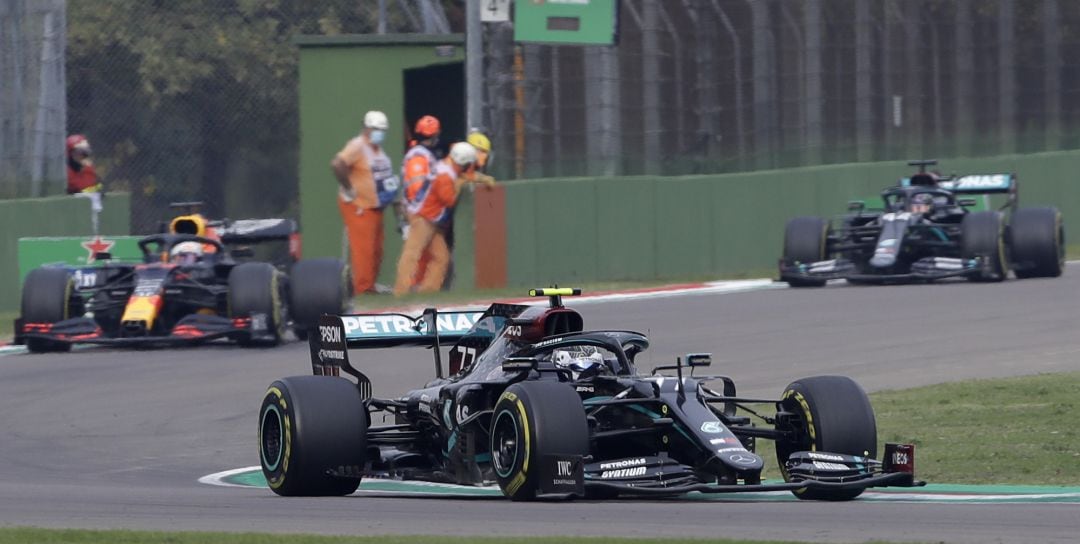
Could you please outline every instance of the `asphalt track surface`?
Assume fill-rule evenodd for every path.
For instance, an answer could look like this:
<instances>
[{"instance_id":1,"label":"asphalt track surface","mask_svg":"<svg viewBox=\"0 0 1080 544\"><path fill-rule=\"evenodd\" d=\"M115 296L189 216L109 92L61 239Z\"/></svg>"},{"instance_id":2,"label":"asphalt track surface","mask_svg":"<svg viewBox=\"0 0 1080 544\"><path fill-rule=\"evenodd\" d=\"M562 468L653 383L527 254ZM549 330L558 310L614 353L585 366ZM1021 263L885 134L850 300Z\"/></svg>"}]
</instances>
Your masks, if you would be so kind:
<instances>
[{"instance_id":1,"label":"asphalt track surface","mask_svg":"<svg viewBox=\"0 0 1080 544\"><path fill-rule=\"evenodd\" d=\"M293 532L360 535L385 533L469 535L593 535L717 537L853 542L875 539L959 542L1076 542L1076 504L972 504L656 501L517 503L501 500L462 500L372 497L283 499L264 489L234 489L199 485L196 478L216 471L258 464L256 437L257 408L266 386L277 377L309 373L306 345L295 343L278 349L248 350L223 345L181 350L125 351L95 349L55 355L0 356L0 524L56 527ZM665 364L685 352L713 351L714 370L733 375L743 394L776 396L790 380L814 374L849 374L870 390L892 389L974 378L1080 370L1079 266L1072 265L1062 279L1013 281L994 285L953 283L922 286L857 287L838 285L816 290L788 289L585 305L580 307L589 328L628 328L650 333L654 345L643 361ZM376 395L391 396L423 382L434 372L428 352L406 349L353 354L374 381Z\"/></svg>"}]
</instances>

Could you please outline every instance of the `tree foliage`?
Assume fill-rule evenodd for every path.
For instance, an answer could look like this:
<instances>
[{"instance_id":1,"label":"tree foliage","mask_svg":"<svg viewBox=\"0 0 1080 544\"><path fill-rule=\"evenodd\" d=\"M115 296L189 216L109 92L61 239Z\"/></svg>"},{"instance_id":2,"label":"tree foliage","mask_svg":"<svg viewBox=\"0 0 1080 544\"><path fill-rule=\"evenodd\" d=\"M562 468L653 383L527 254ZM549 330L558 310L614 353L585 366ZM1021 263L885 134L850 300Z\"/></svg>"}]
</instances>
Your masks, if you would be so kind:
<instances>
[{"instance_id":1,"label":"tree foliage","mask_svg":"<svg viewBox=\"0 0 1080 544\"><path fill-rule=\"evenodd\" d=\"M298 137L297 102L297 49L291 40L298 34L373 33L377 15L374 0L71 0L68 4L68 38L67 65L69 130L89 135L110 190L125 189L134 192L133 228L144 230L155 227L170 200L206 200L209 214L237 216L295 211ZM404 30L403 15L396 13L390 30Z\"/></svg>"}]
</instances>

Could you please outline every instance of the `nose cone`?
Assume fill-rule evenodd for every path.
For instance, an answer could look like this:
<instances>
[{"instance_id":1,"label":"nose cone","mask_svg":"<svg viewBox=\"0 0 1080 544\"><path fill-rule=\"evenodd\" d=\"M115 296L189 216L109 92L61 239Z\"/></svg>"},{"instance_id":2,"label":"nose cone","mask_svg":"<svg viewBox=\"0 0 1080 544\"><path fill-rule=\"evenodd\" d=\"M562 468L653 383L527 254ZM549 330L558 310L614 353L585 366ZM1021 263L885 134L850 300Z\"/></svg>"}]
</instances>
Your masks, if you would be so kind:
<instances>
[{"instance_id":1,"label":"nose cone","mask_svg":"<svg viewBox=\"0 0 1080 544\"><path fill-rule=\"evenodd\" d=\"M758 473L763 469L764 463L761 457L749 451L739 451L717 453L719 458L728 466L734 470L741 473Z\"/></svg>"},{"instance_id":2,"label":"nose cone","mask_svg":"<svg viewBox=\"0 0 1080 544\"><path fill-rule=\"evenodd\" d=\"M894 238L884 238L879 241L876 248L874 256L869 261L870 265L877 268L883 268L893 266L896 261L899 244L898 240Z\"/></svg>"}]
</instances>

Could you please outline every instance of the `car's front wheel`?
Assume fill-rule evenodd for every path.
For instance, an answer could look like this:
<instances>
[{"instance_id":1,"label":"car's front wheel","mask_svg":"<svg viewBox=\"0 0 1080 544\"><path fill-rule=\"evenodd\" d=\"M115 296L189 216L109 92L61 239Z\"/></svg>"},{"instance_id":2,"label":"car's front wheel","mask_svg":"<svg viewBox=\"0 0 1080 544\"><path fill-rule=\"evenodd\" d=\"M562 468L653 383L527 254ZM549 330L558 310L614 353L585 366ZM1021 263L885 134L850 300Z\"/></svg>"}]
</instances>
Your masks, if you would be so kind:
<instances>
[{"instance_id":1,"label":"car's front wheel","mask_svg":"<svg viewBox=\"0 0 1080 544\"><path fill-rule=\"evenodd\" d=\"M43 267L32 270L27 276L23 284L21 303L21 315L24 323L55 323L71 317L74 304L74 283L68 269L56 267ZM27 350L33 353L68 351L72 348L69 343L37 338L26 338Z\"/></svg>"},{"instance_id":2,"label":"car's front wheel","mask_svg":"<svg viewBox=\"0 0 1080 544\"><path fill-rule=\"evenodd\" d=\"M540 476L539 465L543 455L585 455L589 454L589 431L584 409L579 395L566 384L552 381L527 381L511 385L503 392L495 406L491 420L490 449L496 479L504 495L514 500L531 500L536 497Z\"/></svg>"},{"instance_id":3,"label":"car's front wheel","mask_svg":"<svg viewBox=\"0 0 1080 544\"><path fill-rule=\"evenodd\" d=\"M984 266L979 275L969 276L970 281L997 282L1004 280L1008 273L1008 264L1006 259L1005 248L1004 223L1000 214L995 211L980 211L967 214L961 224L961 255L963 259L973 259L980 258L984 260Z\"/></svg>"},{"instance_id":4,"label":"car's front wheel","mask_svg":"<svg viewBox=\"0 0 1080 544\"><path fill-rule=\"evenodd\" d=\"M871 404L864 390L853 379L843 376L818 376L798 380L790 384L783 392L781 406L784 411L795 415L795 429L777 429L790 432L788 438L776 440L775 449L778 463L786 481L793 481L786 469L786 462L791 454L800 451L818 451L874 458L877 452L876 421ZM803 488L793 492L797 498L811 500L852 500L862 493L863 489L841 490Z\"/></svg>"}]
</instances>

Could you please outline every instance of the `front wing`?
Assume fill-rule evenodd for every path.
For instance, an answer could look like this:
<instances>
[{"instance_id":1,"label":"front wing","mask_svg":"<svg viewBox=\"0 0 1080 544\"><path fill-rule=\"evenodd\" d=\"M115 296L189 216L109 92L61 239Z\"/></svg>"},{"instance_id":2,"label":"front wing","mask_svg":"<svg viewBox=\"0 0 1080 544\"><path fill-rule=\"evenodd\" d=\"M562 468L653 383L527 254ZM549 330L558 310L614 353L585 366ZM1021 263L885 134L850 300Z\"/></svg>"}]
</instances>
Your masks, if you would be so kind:
<instances>
[{"instance_id":1,"label":"front wing","mask_svg":"<svg viewBox=\"0 0 1080 544\"><path fill-rule=\"evenodd\" d=\"M990 273L989 266L984 258L966 259L947 257L927 257L911 263L908 272L878 272L866 273L854 262L848 259L840 258L809 263L779 261L780 281L793 280L820 280L847 279L871 283L883 282L932 281L955 277L975 277Z\"/></svg>"},{"instance_id":2,"label":"front wing","mask_svg":"<svg viewBox=\"0 0 1080 544\"><path fill-rule=\"evenodd\" d=\"M163 346L201 343L226 337L235 338L242 335L255 340L273 340L272 331L268 330L269 318L264 314L255 314L245 317L228 318L210 315L192 314L181 318L167 335L122 336L119 331L105 331L90 317L77 317L54 323L44 323L26 322L21 318L15 320L15 344L24 344L32 338L72 344L91 344L125 346Z\"/></svg>"}]
</instances>

